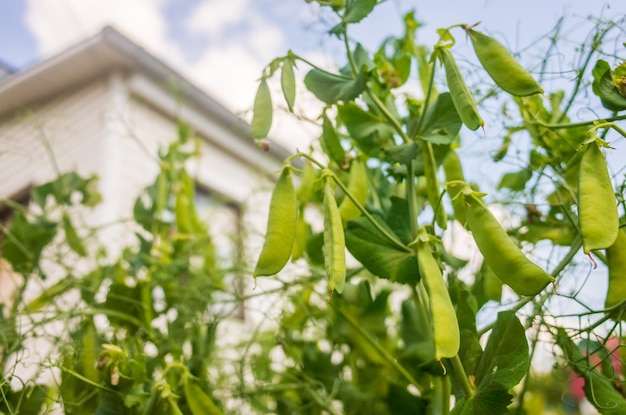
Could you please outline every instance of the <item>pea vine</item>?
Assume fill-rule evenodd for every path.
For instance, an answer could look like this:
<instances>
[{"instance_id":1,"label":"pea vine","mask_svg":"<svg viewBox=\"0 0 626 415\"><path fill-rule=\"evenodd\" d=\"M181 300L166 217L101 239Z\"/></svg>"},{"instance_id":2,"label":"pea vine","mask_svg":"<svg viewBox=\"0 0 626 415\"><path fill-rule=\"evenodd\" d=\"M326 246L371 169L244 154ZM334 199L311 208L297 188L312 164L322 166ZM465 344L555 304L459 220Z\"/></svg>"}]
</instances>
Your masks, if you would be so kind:
<instances>
[{"instance_id":1,"label":"pea vine","mask_svg":"<svg viewBox=\"0 0 626 415\"><path fill-rule=\"evenodd\" d=\"M624 120L626 66L619 64L614 68L598 57L589 84L603 107L613 112L609 117L571 123L567 113L575 104L592 58L599 56L602 40L617 26L599 27L568 102L563 106L564 92L558 91L549 96L535 79L502 44L473 25L459 24L439 30L440 39L430 54L414 42L417 25L411 13L405 17L405 35L390 39L372 56L358 43L353 47L347 28L370 14L376 2L356 1L327 5L341 22L330 31L344 42L347 65L334 74L293 53L272 62L265 73L254 104L253 136L263 140L271 129L271 96L264 91L267 80L282 66L281 83L291 113L295 107L294 62L298 60L311 68L304 78L305 88L326 105L322 115L322 134L309 153L295 153L286 163L299 158L309 162L301 176L301 190L293 215L320 201L316 175L333 178L339 203L355 205L354 216L343 215L341 226L330 220L327 205L332 193L325 181L323 196L323 258L305 257L310 266L325 265L331 299L328 308L336 309L349 326L397 372L387 382L403 389L407 383L419 391L411 404L429 406L436 414L502 414L511 409L512 391L522 379L515 411L522 413L529 388L528 375L541 331L548 329L563 354L557 358L584 380L586 397L601 413L618 413L626 408L626 401L619 394L622 374L595 371L588 365L581 368L571 346L578 336L566 334L568 327L548 323L545 303L560 297L578 298L559 291L582 247L596 268L596 257L606 264L608 294L599 321L580 332L592 333L612 319L615 323L597 349L582 351L593 357L622 325L626 282L624 236L620 228L624 213L616 202L616 188L602 150L612 148L605 139L610 129L626 138L619 121ZM505 100L518 109L517 125L509 127L494 161L505 160L514 136L525 134L531 141L528 164L522 171L504 174L498 187L523 197L526 191L546 199L541 203L526 203L526 219L506 230L482 199L486 194L465 180L460 159L462 126L489 134L480 108L491 98ZM360 305L346 293L347 289L403 293L401 321L403 346L382 348L377 338L355 324ZM484 97L475 97L456 61L454 32L463 29L483 70L495 84ZM482 267L469 267L467 262L455 257L443 241L452 224L466 228L483 260ZM329 248L335 250L345 234L345 248L359 264L347 281L342 280L348 265L328 256ZM408 80L416 64L424 99L404 94L404 107L395 92ZM489 307L492 301L500 304L498 318L478 332L476 318L481 306ZM548 243L559 260L553 268L528 248ZM295 245L318 246L311 234L298 234L269 219L268 232L276 230L304 238ZM520 298L507 308L502 288ZM404 356L415 348L422 351L400 362L393 355ZM346 315L344 302L353 305L355 316ZM445 79L436 78L437 67L443 66ZM343 398L344 409L352 410L349 399ZM604 363L619 347L603 355ZM472 278L460 280L459 275L470 272ZM484 349L478 339L488 335ZM451 395L455 396L453 409L448 406ZM279 247L289 256L292 247ZM419 336L410 338L410 330L419 331ZM531 313L520 320L523 309ZM410 306L416 315L407 315Z\"/></svg>"}]
</instances>

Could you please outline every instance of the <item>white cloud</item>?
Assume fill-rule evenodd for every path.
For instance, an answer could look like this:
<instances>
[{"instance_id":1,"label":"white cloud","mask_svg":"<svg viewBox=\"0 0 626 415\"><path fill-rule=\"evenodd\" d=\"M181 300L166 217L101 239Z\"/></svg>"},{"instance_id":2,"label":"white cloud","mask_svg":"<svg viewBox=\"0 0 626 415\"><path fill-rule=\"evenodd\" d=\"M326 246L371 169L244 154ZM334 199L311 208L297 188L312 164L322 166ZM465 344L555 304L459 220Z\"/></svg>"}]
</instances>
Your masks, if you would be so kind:
<instances>
[{"instance_id":1,"label":"white cloud","mask_svg":"<svg viewBox=\"0 0 626 415\"><path fill-rule=\"evenodd\" d=\"M251 107L259 78L263 68L275 57L286 52L283 48L284 35L281 29L264 18L254 10L255 4L247 0L233 0L228 2L220 0L203 0L189 15L186 24L191 33L207 36L208 46L200 53L195 61L189 63L192 80L205 87L208 92L232 110L238 112L246 111Z\"/></svg>"},{"instance_id":2,"label":"white cloud","mask_svg":"<svg viewBox=\"0 0 626 415\"><path fill-rule=\"evenodd\" d=\"M161 8L164 4L163 0L40 0L27 0L27 7L25 17L25 21L31 32L36 39L39 51L44 56L57 52L84 38L94 34L106 25L112 25L141 45L161 56L172 56L176 59L181 56L179 49L167 38L167 22L164 17Z\"/></svg>"},{"instance_id":3,"label":"white cloud","mask_svg":"<svg viewBox=\"0 0 626 415\"><path fill-rule=\"evenodd\" d=\"M204 0L195 7L190 16L187 22L187 26L190 32L198 34L218 35L222 33L224 29L231 25L241 22L247 16L246 9L250 9L249 0L231 0L227 1L219 0Z\"/></svg>"},{"instance_id":4,"label":"white cloud","mask_svg":"<svg viewBox=\"0 0 626 415\"><path fill-rule=\"evenodd\" d=\"M244 45L236 43L218 48L211 48L204 51L199 59L190 66L190 74L194 82L202 86L207 91L230 109L234 111L241 111L251 106L256 88L256 80L261 76L262 63L253 57Z\"/></svg>"}]
</instances>

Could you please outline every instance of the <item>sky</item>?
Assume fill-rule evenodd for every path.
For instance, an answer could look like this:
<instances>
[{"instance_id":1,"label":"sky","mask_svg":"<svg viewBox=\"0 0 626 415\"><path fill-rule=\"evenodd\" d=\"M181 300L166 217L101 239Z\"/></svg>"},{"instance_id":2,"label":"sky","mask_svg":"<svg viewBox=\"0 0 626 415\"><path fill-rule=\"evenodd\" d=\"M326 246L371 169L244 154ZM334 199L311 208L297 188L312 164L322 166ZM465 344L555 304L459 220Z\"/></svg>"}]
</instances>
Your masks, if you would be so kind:
<instances>
[{"instance_id":1,"label":"sky","mask_svg":"<svg viewBox=\"0 0 626 415\"><path fill-rule=\"evenodd\" d=\"M111 25L164 61L235 113L248 121L258 79L263 68L275 57L284 55L289 49L325 67L345 64L339 43L326 33L334 21L314 4L298 0L4 0L0 4L0 62L19 70L48 57L70 45L96 33L105 25ZM414 8L418 19L426 25L418 33L418 40L430 46L437 40L436 29L458 23L481 23L481 27L507 44L514 51L529 47L537 38L550 30L560 16L564 15L579 23L588 15L620 17L626 14L626 1L616 0L603 2L594 0L527 0L523 1L477 0L420 1L387 0L369 17L351 29L351 36L372 52L386 36L400 34L402 30L402 15ZM286 135L313 134L317 131L292 119L278 117L272 133L283 141L290 140Z\"/></svg>"}]
</instances>

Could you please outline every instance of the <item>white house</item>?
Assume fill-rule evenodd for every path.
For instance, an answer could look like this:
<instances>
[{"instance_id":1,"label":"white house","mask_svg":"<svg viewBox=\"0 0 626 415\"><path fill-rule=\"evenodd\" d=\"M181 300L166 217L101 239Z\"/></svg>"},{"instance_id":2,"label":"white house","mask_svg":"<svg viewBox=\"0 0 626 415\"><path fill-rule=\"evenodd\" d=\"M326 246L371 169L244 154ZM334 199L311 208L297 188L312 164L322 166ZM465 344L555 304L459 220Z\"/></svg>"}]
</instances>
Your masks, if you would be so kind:
<instances>
[{"instance_id":1,"label":"white house","mask_svg":"<svg viewBox=\"0 0 626 415\"><path fill-rule=\"evenodd\" d=\"M106 27L98 34L25 70L14 73L0 72L0 197L5 198L17 195L28 186L49 180L56 175L55 168L63 171L75 168L81 173L98 173L110 216L127 208L132 195L150 181L157 168L150 157L163 144L175 138L178 117L191 126L203 141L203 158L198 176L201 185L234 203L243 203L257 182L253 178L274 173L286 155L285 151L275 146L267 153L257 148L251 139L249 126L179 74L111 27Z\"/></svg>"},{"instance_id":2,"label":"white house","mask_svg":"<svg viewBox=\"0 0 626 415\"><path fill-rule=\"evenodd\" d=\"M0 199L20 199L31 186L52 180L58 173L74 169L83 175L95 173L100 177L100 189L105 203L98 209L97 222L108 223L129 215L135 198L144 187L153 181L158 168L155 157L159 148L177 137L177 120L181 120L190 126L202 141L202 159L193 167L200 188L205 189L203 205L215 208L231 219L216 221L216 234L222 225L234 230L232 221L246 221L252 230L262 229L265 212L247 206L262 207L268 205L252 199L258 195L266 201L268 195L259 194L260 187L270 188L268 179L278 170L287 154L286 150L273 145L268 153L263 151L253 143L248 125L178 73L112 28L107 26L99 33L25 70L13 73L4 68L0 73ZM250 212L251 217L241 217L240 212Z\"/></svg>"},{"instance_id":3,"label":"white house","mask_svg":"<svg viewBox=\"0 0 626 415\"><path fill-rule=\"evenodd\" d=\"M288 154L283 148L274 145L266 152L257 147L251 137L250 126L171 68L111 27L106 27L100 33L22 71L13 72L8 68L0 67L0 200L9 199L21 202L32 186L53 180L61 172L75 170L82 175L98 174L103 202L90 220L94 225L109 223L130 216L136 196L153 181L158 170L157 151L176 138L178 119L190 126L201 141L201 159L190 168L202 191L197 205L210 211L214 220L210 224L216 245L227 244L224 234L238 231L243 227L257 238L250 245L259 248L268 206L272 180ZM7 301L12 291L11 275L0 270L0 304ZM104 237L112 241L131 236L131 231L120 225L108 230ZM7 216L8 209L0 202L0 221Z\"/></svg>"}]
</instances>

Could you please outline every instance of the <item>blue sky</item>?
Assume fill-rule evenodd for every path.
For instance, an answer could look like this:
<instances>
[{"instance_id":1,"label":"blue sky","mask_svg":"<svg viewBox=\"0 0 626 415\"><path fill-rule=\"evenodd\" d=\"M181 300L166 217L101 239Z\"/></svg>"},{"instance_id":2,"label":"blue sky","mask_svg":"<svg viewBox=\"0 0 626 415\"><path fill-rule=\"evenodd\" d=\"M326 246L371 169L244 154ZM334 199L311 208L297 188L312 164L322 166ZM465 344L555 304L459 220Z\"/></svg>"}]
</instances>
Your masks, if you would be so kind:
<instances>
[{"instance_id":1,"label":"blue sky","mask_svg":"<svg viewBox=\"0 0 626 415\"><path fill-rule=\"evenodd\" d=\"M284 54L290 49L324 66L344 63L339 44L324 32L334 23L314 5L301 0L5 0L0 3L0 61L16 68L24 68L96 32L105 24L111 24L134 41L161 58L232 110L247 118L256 91L256 82L263 67L274 57ZM533 55L533 42L552 28L559 17L564 15L569 17L568 38L575 40L586 34L584 16L622 17L626 12L626 0L532 0L516 1L494 0L450 0L430 1L387 0L369 17L352 29L351 35L373 51L385 36L402 33L402 16L410 9L415 9L417 18L426 24L418 33L418 40L429 46L437 40L436 29L458 23L481 23L481 29L497 37L515 51L525 49L524 58L531 62ZM280 136L282 132L295 130L295 121L278 119L274 134ZM460 33L458 41L460 54L467 45Z\"/></svg>"}]
</instances>

